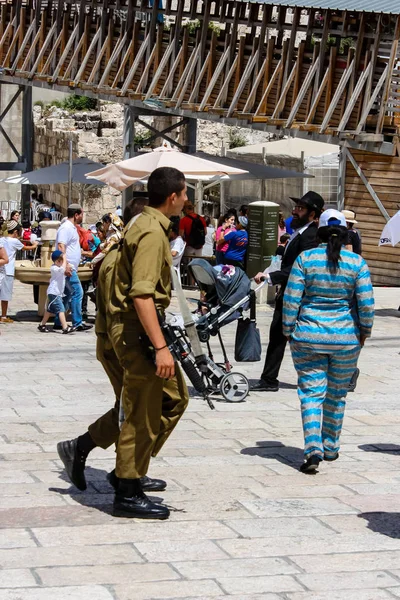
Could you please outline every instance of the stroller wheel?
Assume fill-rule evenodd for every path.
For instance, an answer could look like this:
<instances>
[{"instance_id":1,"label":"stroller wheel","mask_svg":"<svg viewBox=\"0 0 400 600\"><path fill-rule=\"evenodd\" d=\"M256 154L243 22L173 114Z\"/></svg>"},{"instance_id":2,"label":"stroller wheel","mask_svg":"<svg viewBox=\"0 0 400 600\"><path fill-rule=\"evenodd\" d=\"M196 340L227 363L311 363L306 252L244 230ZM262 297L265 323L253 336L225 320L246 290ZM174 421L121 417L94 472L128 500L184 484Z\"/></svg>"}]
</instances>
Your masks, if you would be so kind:
<instances>
[{"instance_id":1,"label":"stroller wheel","mask_svg":"<svg viewBox=\"0 0 400 600\"><path fill-rule=\"evenodd\" d=\"M245 399L249 392L249 383L246 377L242 374L233 372L229 372L223 376L219 385L221 393L224 399L230 402L239 402Z\"/></svg>"}]
</instances>

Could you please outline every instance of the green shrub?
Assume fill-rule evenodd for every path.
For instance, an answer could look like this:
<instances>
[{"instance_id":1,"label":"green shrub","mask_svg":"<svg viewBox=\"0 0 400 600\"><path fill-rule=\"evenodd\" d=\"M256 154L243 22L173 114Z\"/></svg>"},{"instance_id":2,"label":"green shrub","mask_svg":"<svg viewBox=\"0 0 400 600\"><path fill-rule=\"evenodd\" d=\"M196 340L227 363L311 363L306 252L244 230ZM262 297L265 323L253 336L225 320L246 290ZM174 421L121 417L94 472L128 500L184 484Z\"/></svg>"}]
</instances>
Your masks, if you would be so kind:
<instances>
[{"instance_id":1,"label":"green shrub","mask_svg":"<svg viewBox=\"0 0 400 600\"><path fill-rule=\"evenodd\" d=\"M247 141L246 137L242 134L241 134L239 129L237 128L231 128L229 132L229 145L230 149L233 149L238 147L242 147L247 145Z\"/></svg>"},{"instance_id":2,"label":"green shrub","mask_svg":"<svg viewBox=\"0 0 400 600\"><path fill-rule=\"evenodd\" d=\"M93 98L85 96L71 95L64 99L61 103L62 104L61 108L72 111L81 111L96 110L97 106L97 100Z\"/></svg>"}]
</instances>

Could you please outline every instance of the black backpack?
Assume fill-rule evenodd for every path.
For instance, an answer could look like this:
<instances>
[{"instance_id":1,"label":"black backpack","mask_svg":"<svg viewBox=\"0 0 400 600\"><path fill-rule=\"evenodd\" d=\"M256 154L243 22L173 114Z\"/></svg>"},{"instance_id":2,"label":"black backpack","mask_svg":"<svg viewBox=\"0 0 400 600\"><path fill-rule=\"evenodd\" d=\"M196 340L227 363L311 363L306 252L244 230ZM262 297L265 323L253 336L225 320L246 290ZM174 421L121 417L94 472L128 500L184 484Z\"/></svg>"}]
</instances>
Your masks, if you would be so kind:
<instances>
[{"instance_id":1,"label":"black backpack","mask_svg":"<svg viewBox=\"0 0 400 600\"><path fill-rule=\"evenodd\" d=\"M186 215L191 219L192 223L190 233L186 241L187 245L196 249L199 249L203 247L205 243L205 232L204 225L199 215L193 217L190 215Z\"/></svg>"}]
</instances>

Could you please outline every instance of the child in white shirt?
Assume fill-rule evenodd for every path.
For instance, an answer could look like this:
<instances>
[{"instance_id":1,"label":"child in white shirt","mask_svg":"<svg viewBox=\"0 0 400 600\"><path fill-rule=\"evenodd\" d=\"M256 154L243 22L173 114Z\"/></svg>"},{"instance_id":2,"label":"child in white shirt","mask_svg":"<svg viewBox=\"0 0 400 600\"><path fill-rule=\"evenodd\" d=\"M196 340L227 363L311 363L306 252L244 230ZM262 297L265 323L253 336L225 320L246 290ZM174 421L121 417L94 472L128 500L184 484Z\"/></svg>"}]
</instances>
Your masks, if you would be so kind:
<instances>
[{"instance_id":1,"label":"child in white shirt","mask_svg":"<svg viewBox=\"0 0 400 600\"><path fill-rule=\"evenodd\" d=\"M50 270L51 272L51 277L47 292L47 302L46 311L42 320L38 328L39 331L44 333L50 331L45 325L52 314L59 317L63 334L68 334L75 330L74 328L68 325L66 320L64 304L62 299L64 295L66 277L65 272L67 264L66 254L56 249L51 256L53 263Z\"/></svg>"}]
</instances>

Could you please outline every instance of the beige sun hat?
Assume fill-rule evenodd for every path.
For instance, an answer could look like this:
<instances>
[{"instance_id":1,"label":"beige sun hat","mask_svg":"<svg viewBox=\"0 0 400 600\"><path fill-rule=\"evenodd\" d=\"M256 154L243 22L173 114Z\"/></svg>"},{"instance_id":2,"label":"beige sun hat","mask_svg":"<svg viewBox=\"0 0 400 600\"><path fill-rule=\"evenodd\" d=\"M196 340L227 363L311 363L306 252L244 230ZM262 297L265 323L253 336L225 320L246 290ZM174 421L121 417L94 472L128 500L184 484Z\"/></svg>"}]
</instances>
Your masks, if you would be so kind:
<instances>
[{"instance_id":1,"label":"beige sun hat","mask_svg":"<svg viewBox=\"0 0 400 600\"><path fill-rule=\"evenodd\" d=\"M341 211L344 216L346 220L346 222L356 224L358 223L356 219L355 218L356 215L354 211L348 210L345 210Z\"/></svg>"}]
</instances>

